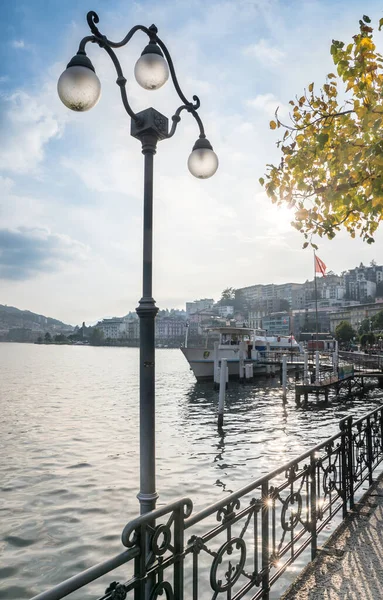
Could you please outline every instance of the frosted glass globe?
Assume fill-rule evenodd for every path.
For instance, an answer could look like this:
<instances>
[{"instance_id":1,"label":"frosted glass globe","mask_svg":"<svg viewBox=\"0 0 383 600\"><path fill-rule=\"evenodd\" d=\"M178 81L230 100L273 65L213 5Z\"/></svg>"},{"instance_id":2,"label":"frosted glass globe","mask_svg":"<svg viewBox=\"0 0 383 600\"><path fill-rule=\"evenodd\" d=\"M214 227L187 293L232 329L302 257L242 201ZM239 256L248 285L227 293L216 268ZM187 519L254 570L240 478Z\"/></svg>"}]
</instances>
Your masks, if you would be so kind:
<instances>
[{"instance_id":1,"label":"frosted glass globe","mask_svg":"<svg viewBox=\"0 0 383 600\"><path fill-rule=\"evenodd\" d=\"M59 78L57 87L59 96L62 102L71 110L83 112L88 110L97 104L101 94L101 85L99 79L93 70L87 67L81 66L71 66L64 71Z\"/></svg>"},{"instance_id":2,"label":"frosted glass globe","mask_svg":"<svg viewBox=\"0 0 383 600\"><path fill-rule=\"evenodd\" d=\"M164 57L159 54L153 53L146 53L141 56L136 63L134 70L135 77L140 86L148 90L154 90L158 89L164 85L168 79L169 73L168 65Z\"/></svg>"},{"instance_id":3,"label":"frosted glass globe","mask_svg":"<svg viewBox=\"0 0 383 600\"><path fill-rule=\"evenodd\" d=\"M206 148L200 148L193 150L189 157L188 162L188 168L192 175L198 178L202 179L206 179L214 175L218 168L219 163L218 158L214 151L210 149Z\"/></svg>"}]
</instances>

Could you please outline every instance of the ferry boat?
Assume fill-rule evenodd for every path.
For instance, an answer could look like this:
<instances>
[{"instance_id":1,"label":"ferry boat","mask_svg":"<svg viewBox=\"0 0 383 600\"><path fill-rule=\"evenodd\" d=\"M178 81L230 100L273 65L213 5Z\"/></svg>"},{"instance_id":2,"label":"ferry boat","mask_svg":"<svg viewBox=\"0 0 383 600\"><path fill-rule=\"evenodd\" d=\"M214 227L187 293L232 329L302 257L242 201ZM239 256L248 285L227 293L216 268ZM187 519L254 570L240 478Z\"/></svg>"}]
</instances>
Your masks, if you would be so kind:
<instances>
[{"instance_id":1,"label":"ferry boat","mask_svg":"<svg viewBox=\"0 0 383 600\"><path fill-rule=\"evenodd\" d=\"M298 354L302 351L294 336L267 336L265 330L261 330L242 327L219 327L207 329L207 333L214 333L219 335L218 350L218 362L223 358L227 359L229 379L239 378L239 365L240 349L244 350L245 363L253 363L253 375L261 375L266 373L266 365L261 361L269 353L273 353L274 360L281 360L283 354ZM188 347L186 337L185 346L180 348L198 381L208 381L214 379L214 349L206 347Z\"/></svg>"}]
</instances>

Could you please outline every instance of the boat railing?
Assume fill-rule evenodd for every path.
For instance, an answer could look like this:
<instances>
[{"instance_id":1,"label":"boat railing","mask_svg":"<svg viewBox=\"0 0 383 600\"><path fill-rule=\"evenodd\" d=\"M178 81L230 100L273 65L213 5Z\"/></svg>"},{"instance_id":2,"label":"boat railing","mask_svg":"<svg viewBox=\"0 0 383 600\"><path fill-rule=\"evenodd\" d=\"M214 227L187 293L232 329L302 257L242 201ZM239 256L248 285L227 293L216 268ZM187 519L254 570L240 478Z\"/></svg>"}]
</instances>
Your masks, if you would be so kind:
<instances>
[{"instance_id":1,"label":"boat railing","mask_svg":"<svg viewBox=\"0 0 383 600\"><path fill-rule=\"evenodd\" d=\"M125 564L122 583L109 580L104 583L105 592L98 600L150 599L171 598L197 600L202 597L242 598L250 593L253 600L268 600L271 589L290 566L305 551L309 552L307 560L315 558L318 550L318 534L328 529L338 513L344 518L354 509L357 490L365 484L373 485L373 473L383 460L383 407L379 407L354 422L351 416L341 420L338 433L268 474L263 476L193 515L192 500L183 498L137 518L127 524L122 533L124 552L34 597L33 600L59 600Z\"/></svg>"}]
</instances>

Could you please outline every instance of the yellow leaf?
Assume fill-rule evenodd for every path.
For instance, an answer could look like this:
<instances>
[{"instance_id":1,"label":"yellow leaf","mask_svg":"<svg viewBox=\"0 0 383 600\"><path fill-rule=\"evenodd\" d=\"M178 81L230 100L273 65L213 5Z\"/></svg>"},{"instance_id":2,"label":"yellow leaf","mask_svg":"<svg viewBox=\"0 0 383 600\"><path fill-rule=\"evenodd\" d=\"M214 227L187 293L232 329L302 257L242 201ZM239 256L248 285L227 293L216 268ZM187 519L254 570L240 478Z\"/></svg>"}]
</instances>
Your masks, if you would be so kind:
<instances>
[{"instance_id":1,"label":"yellow leaf","mask_svg":"<svg viewBox=\"0 0 383 600\"><path fill-rule=\"evenodd\" d=\"M277 126L276 122L272 120L269 125L270 125L270 129L275 130Z\"/></svg>"},{"instance_id":2,"label":"yellow leaf","mask_svg":"<svg viewBox=\"0 0 383 600\"><path fill-rule=\"evenodd\" d=\"M308 87L309 92L312 92L314 87L314 83L310 83Z\"/></svg>"},{"instance_id":3,"label":"yellow leaf","mask_svg":"<svg viewBox=\"0 0 383 600\"><path fill-rule=\"evenodd\" d=\"M346 92L353 88L354 86L354 80L350 79L348 82L348 84L346 88Z\"/></svg>"},{"instance_id":4,"label":"yellow leaf","mask_svg":"<svg viewBox=\"0 0 383 600\"><path fill-rule=\"evenodd\" d=\"M361 47L370 50L374 50L375 46L373 42L372 42L370 38L364 37L366 38L362 38L360 45Z\"/></svg>"}]
</instances>

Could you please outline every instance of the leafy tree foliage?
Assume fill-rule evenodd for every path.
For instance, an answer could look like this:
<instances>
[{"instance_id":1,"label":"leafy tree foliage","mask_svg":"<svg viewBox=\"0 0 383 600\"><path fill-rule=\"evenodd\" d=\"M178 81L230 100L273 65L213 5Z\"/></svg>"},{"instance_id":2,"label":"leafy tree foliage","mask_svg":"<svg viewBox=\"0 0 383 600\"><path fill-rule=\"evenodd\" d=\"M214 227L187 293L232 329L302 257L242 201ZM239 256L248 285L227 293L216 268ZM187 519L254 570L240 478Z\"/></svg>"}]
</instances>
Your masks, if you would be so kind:
<instances>
[{"instance_id":1,"label":"leafy tree foliage","mask_svg":"<svg viewBox=\"0 0 383 600\"><path fill-rule=\"evenodd\" d=\"M310 83L302 95L291 101L290 124L283 124L276 110L276 119L270 122L270 129L284 129L282 138L277 144L283 154L279 166L267 165L266 179L261 178L260 182L273 202L279 205L287 205L295 210L293 226L301 232L307 240L304 247L310 243L313 233L333 239L343 226L353 238L358 235L368 243L372 243L374 234L383 216L383 56L376 51L370 17L364 16L359 23L359 31L348 45L341 41L333 40L330 51L337 73L329 73L323 86L317 93L314 88L314 83ZM379 23L379 31L383 24L383 17Z\"/></svg>"},{"instance_id":2,"label":"leafy tree foliage","mask_svg":"<svg viewBox=\"0 0 383 600\"><path fill-rule=\"evenodd\" d=\"M362 321L359 330L359 335L373 331L383 331L383 309L370 318L370 316Z\"/></svg>"},{"instance_id":3,"label":"leafy tree foliage","mask_svg":"<svg viewBox=\"0 0 383 600\"><path fill-rule=\"evenodd\" d=\"M335 336L338 341L344 342L348 342L352 340L355 336L355 332L352 327L350 323L346 321L341 321L337 326L335 330Z\"/></svg>"},{"instance_id":4,"label":"leafy tree foliage","mask_svg":"<svg viewBox=\"0 0 383 600\"><path fill-rule=\"evenodd\" d=\"M361 346L364 347L368 344L372 345L373 344L375 343L375 336L374 334L370 332L371 333L364 333L360 338Z\"/></svg>"},{"instance_id":5,"label":"leafy tree foliage","mask_svg":"<svg viewBox=\"0 0 383 600\"><path fill-rule=\"evenodd\" d=\"M89 338L89 341L91 345L102 345L102 344L104 340L104 335L103 331L99 329L97 327L93 329L92 330L92 331Z\"/></svg>"},{"instance_id":6,"label":"leafy tree foliage","mask_svg":"<svg viewBox=\"0 0 383 600\"><path fill-rule=\"evenodd\" d=\"M48 332L46 332L44 338L44 340L46 343L50 343L52 340L51 334Z\"/></svg>"},{"instance_id":7,"label":"leafy tree foliage","mask_svg":"<svg viewBox=\"0 0 383 600\"><path fill-rule=\"evenodd\" d=\"M226 304L227 305L232 303L235 299L235 289L231 287L229 287L224 289L221 295L220 303L224 305Z\"/></svg>"}]
</instances>

